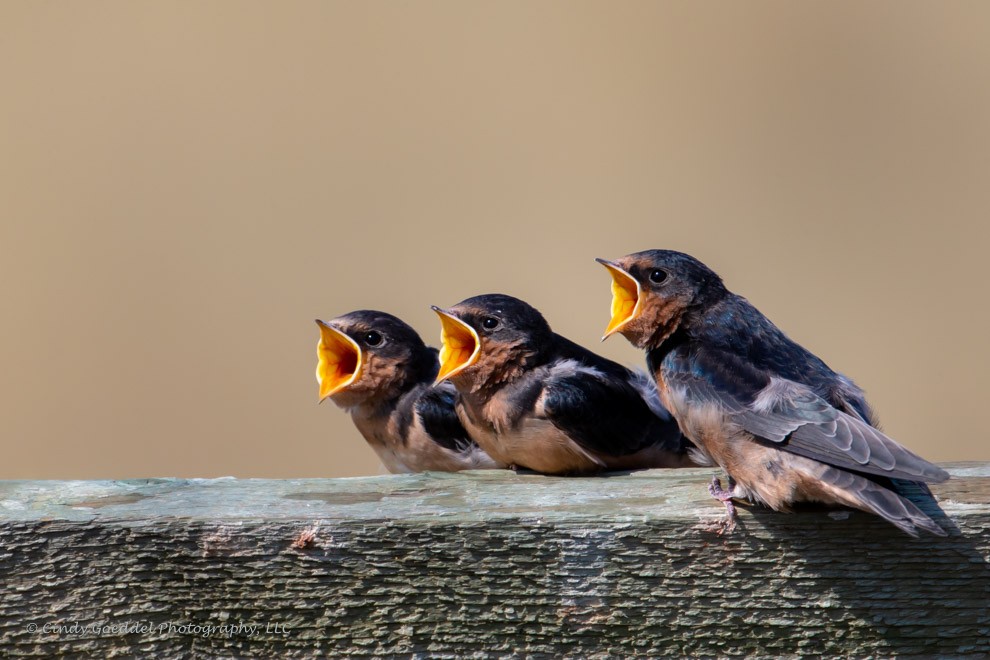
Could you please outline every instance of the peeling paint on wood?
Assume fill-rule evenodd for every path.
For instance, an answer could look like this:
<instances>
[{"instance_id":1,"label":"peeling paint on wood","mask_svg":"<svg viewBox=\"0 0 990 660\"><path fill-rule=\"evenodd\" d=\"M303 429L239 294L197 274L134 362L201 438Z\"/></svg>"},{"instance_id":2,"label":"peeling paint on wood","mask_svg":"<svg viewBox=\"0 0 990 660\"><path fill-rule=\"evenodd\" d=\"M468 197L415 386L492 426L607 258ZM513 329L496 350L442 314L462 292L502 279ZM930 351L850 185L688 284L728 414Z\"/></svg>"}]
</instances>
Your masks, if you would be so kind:
<instances>
[{"instance_id":1,"label":"peeling paint on wood","mask_svg":"<svg viewBox=\"0 0 990 660\"><path fill-rule=\"evenodd\" d=\"M747 507L734 534L718 535L723 508L705 492L712 470L653 471L599 478L556 478L499 471L318 480L145 480L114 482L0 482L0 655L31 657L82 654L101 656L358 656L485 657L503 655L610 657L673 655L974 655L990 653L990 466L983 464L948 465L954 479L935 487L950 537L911 539L884 522L860 512L780 514Z\"/></svg>"}]
</instances>

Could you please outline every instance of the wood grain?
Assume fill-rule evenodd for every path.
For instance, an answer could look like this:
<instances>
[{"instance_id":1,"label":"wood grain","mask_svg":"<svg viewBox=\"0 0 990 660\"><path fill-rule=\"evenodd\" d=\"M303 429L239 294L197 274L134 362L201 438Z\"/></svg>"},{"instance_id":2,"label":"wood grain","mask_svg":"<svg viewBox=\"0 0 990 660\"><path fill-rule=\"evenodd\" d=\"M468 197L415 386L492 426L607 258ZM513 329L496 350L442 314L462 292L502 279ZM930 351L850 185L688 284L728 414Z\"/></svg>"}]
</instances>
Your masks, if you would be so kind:
<instances>
[{"instance_id":1,"label":"wood grain","mask_svg":"<svg viewBox=\"0 0 990 660\"><path fill-rule=\"evenodd\" d=\"M990 653L990 465L947 465L954 478L934 488L944 515L929 508L951 536L911 539L884 522L859 512L809 512L787 515L747 507L734 534L718 534L723 509L704 490L712 470L652 471L596 478L555 478L499 471L317 480L144 480L113 482L0 482L0 655L46 658L57 655L203 657L417 656L422 657L702 655L958 655Z\"/></svg>"}]
</instances>

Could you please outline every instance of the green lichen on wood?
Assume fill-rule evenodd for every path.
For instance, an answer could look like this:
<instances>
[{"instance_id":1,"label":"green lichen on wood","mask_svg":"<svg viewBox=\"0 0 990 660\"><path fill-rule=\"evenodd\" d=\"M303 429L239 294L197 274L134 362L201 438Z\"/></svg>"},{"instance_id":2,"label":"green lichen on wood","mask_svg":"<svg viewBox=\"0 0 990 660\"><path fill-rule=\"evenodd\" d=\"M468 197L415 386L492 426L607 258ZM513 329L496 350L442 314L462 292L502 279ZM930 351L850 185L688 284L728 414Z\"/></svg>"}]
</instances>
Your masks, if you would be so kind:
<instances>
[{"instance_id":1,"label":"green lichen on wood","mask_svg":"<svg viewBox=\"0 0 990 660\"><path fill-rule=\"evenodd\" d=\"M73 652L101 656L360 656L485 657L503 655L606 657L673 655L952 655L990 653L990 469L982 465L953 466L954 480L937 487L950 537L911 539L884 522L861 513L780 515L758 509L745 510L736 533L718 534L722 508L704 492L711 470L659 471L603 478L548 478L505 471L327 480L152 480L121 482L2 482L0 490L0 654L45 657ZM31 633L29 624L144 622L152 630L125 634ZM259 625L256 634L197 633L158 629L167 625Z\"/></svg>"}]
</instances>

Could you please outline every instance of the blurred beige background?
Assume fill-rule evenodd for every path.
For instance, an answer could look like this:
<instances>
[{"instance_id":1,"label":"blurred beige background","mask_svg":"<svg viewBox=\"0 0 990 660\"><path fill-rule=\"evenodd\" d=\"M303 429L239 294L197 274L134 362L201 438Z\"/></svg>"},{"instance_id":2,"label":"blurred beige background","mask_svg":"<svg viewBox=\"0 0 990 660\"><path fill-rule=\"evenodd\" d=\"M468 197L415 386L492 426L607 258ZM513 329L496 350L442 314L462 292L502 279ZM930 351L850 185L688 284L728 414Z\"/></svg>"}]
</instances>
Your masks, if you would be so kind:
<instances>
[{"instance_id":1,"label":"blurred beige background","mask_svg":"<svg viewBox=\"0 0 990 660\"><path fill-rule=\"evenodd\" d=\"M366 307L397 313L435 343L440 332L428 304L448 305L475 293L501 291L523 297L542 310L557 330L626 364L641 365L643 356L619 337L598 345L609 310L609 276L591 260L653 247L681 248L706 261L791 335L865 387L891 436L934 460L990 459L986 429L990 173L990 4L979 2L775 3L609 2L291 2L0 3L0 231L2 478L73 478L218 475L296 477L374 474L381 468L344 413L329 403L316 405L314 319Z\"/></svg>"}]
</instances>

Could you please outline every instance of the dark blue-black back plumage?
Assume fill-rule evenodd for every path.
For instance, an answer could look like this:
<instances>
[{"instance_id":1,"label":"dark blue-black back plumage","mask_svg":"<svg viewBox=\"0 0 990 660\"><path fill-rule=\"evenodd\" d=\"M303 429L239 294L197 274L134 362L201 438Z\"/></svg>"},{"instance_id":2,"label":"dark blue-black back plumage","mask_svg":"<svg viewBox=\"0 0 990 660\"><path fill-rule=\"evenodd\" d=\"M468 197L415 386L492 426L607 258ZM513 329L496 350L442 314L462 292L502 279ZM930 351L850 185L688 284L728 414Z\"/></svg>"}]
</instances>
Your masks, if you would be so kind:
<instances>
[{"instance_id":1,"label":"dark blue-black back plumage","mask_svg":"<svg viewBox=\"0 0 990 660\"><path fill-rule=\"evenodd\" d=\"M851 382L828 367L825 362L787 336L743 297L727 292L695 323L688 330L689 336L694 340L741 358L756 371L767 376L779 376L808 386L836 408L857 416L871 424L875 424L874 415L862 394Z\"/></svg>"},{"instance_id":2,"label":"dark blue-black back plumage","mask_svg":"<svg viewBox=\"0 0 990 660\"><path fill-rule=\"evenodd\" d=\"M602 373L602 377L581 373L554 379L547 384L544 399L545 414L559 428L584 448L597 452L617 456L632 454L652 446L658 446L676 453L686 451L691 445L681 434L676 422L668 416L661 416L645 402L642 392L632 385L633 373L619 374Z\"/></svg>"}]
</instances>

